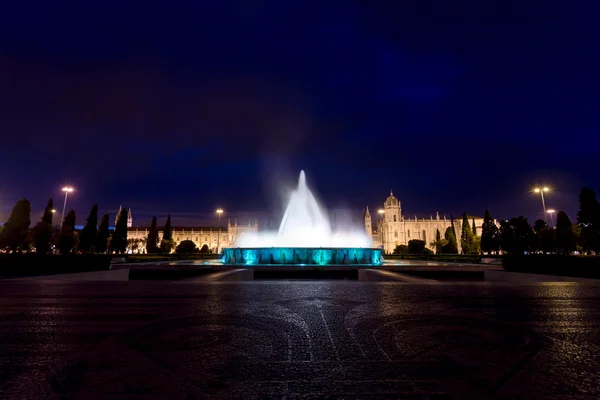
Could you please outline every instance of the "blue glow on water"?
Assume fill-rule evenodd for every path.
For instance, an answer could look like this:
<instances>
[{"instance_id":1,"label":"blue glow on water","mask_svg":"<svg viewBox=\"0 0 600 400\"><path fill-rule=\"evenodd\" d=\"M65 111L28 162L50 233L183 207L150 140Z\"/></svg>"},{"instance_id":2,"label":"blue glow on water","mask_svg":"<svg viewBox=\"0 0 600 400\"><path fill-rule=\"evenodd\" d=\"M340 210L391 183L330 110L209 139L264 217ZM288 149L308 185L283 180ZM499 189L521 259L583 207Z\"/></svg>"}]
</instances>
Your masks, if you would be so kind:
<instances>
[{"instance_id":1,"label":"blue glow on water","mask_svg":"<svg viewBox=\"0 0 600 400\"><path fill-rule=\"evenodd\" d=\"M227 248L223 250L222 264L229 264L262 265L294 265L298 266L315 265L323 266L332 265L366 265L377 266L383 264L382 250L371 248L285 248L273 247L271 248Z\"/></svg>"}]
</instances>

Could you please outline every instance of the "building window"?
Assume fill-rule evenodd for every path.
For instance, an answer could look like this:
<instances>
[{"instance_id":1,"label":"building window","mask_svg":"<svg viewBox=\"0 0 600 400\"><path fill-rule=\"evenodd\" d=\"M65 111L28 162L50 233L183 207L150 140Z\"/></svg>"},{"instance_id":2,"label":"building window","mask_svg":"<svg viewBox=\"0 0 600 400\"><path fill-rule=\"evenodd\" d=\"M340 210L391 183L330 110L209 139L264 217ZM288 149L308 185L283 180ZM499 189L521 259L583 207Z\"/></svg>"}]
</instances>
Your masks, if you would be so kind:
<instances>
[{"instance_id":1,"label":"building window","mask_svg":"<svg viewBox=\"0 0 600 400\"><path fill-rule=\"evenodd\" d=\"M395 238L398 238L398 231L395 231L394 234L395 234Z\"/></svg>"},{"instance_id":2,"label":"building window","mask_svg":"<svg viewBox=\"0 0 600 400\"><path fill-rule=\"evenodd\" d=\"M205 236L205 241L208 241L208 236Z\"/></svg>"},{"instance_id":3,"label":"building window","mask_svg":"<svg viewBox=\"0 0 600 400\"><path fill-rule=\"evenodd\" d=\"M198 241L199 239L199 238L197 235L195 238L195 241Z\"/></svg>"},{"instance_id":4,"label":"building window","mask_svg":"<svg viewBox=\"0 0 600 400\"><path fill-rule=\"evenodd\" d=\"M426 242L427 244L426 237L426 232L424 229L422 233L423 237L422 235L422 240Z\"/></svg>"},{"instance_id":5,"label":"building window","mask_svg":"<svg viewBox=\"0 0 600 400\"><path fill-rule=\"evenodd\" d=\"M214 241L217 241L217 237L216 234L213 238Z\"/></svg>"},{"instance_id":6,"label":"building window","mask_svg":"<svg viewBox=\"0 0 600 400\"><path fill-rule=\"evenodd\" d=\"M395 214L393 217L393 221L396 222L397 222L397 218Z\"/></svg>"},{"instance_id":7,"label":"building window","mask_svg":"<svg viewBox=\"0 0 600 400\"><path fill-rule=\"evenodd\" d=\"M410 232L410 230L407 231L408 238L410 238L411 237Z\"/></svg>"}]
</instances>

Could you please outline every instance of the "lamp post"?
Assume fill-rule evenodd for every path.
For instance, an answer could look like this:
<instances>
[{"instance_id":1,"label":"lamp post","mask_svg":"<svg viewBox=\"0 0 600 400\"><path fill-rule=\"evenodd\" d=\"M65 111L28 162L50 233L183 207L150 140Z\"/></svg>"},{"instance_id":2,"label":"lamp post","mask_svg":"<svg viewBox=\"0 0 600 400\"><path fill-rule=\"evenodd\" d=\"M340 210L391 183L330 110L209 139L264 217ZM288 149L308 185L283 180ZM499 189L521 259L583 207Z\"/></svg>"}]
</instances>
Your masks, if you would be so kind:
<instances>
[{"instance_id":1,"label":"lamp post","mask_svg":"<svg viewBox=\"0 0 600 400\"><path fill-rule=\"evenodd\" d=\"M551 222L551 226L554 227L553 216L553 215L556 211L554 209L550 209L548 210L547 211L547 212L550 216Z\"/></svg>"},{"instance_id":2,"label":"lamp post","mask_svg":"<svg viewBox=\"0 0 600 400\"><path fill-rule=\"evenodd\" d=\"M380 215L380 219L383 219L383 215L385 211L383 209L379 209L378 212Z\"/></svg>"},{"instance_id":3,"label":"lamp post","mask_svg":"<svg viewBox=\"0 0 600 400\"><path fill-rule=\"evenodd\" d=\"M224 210L220 208L216 210L217 216L218 214L219 224L219 228L217 231L217 254L219 254L220 250L220 238L221 234L220 229L220 222L221 214L223 214Z\"/></svg>"},{"instance_id":4,"label":"lamp post","mask_svg":"<svg viewBox=\"0 0 600 400\"><path fill-rule=\"evenodd\" d=\"M61 228L64 220L64 214L65 212L68 195L69 193L74 191L75 190L71 187L63 187L62 190L65 194L64 202L63 207L61 219Z\"/></svg>"},{"instance_id":5,"label":"lamp post","mask_svg":"<svg viewBox=\"0 0 600 400\"><path fill-rule=\"evenodd\" d=\"M547 187L543 187L541 188L534 188L534 192L536 193L540 193L541 197L542 205L543 207L544 219L547 224L547 213L545 204L544 193L549 191L549 188Z\"/></svg>"}]
</instances>

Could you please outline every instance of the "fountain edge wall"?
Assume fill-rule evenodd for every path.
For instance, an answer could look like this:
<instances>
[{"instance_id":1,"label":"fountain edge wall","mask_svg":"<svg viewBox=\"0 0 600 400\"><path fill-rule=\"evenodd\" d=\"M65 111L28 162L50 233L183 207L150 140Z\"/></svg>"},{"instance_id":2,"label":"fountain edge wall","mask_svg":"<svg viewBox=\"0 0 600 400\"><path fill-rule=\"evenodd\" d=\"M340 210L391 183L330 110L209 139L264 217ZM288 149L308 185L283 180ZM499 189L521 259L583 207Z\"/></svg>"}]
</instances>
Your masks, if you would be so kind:
<instances>
[{"instance_id":1,"label":"fountain edge wall","mask_svg":"<svg viewBox=\"0 0 600 400\"><path fill-rule=\"evenodd\" d=\"M236 265L317 265L321 266L328 265L373 265L377 266L383 263L382 249L376 248L311 248L279 247L272 247L270 248L227 248L223 250L223 256L222 260L223 264Z\"/></svg>"}]
</instances>

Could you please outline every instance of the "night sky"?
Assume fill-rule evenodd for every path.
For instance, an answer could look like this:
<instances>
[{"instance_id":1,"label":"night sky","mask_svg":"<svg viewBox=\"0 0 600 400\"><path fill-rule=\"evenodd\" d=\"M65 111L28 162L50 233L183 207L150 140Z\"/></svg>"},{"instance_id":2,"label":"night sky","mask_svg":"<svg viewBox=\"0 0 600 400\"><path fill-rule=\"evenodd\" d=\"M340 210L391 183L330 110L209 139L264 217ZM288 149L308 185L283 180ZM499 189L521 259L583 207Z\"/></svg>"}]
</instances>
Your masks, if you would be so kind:
<instances>
[{"instance_id":1,"label":"night sky","mask_svg":"<svg viewBox=\"0 0 600 400\"><path fill-rule=\"evenodd\" d=\"M228 217L281 212L281 189L295 181L301 168L306 171L308 182L328 208L361 210L365 205L379 208L392 188L408 217L468 212L480 216L487 206L497 218L524 215L532 220L541 216L540 198L529 192L536 182L551 185L547 206L565 210L575 219L578 192L583 185L599 190L600 128L600 4L599 0L553 1L373 1L282 0L102 2L21 0L4 2L0 11L0 171L1 211L5 216L18 198L30 198L35 219L51 195L62 208L61 185L70 184L77 190L68 200L82 224L93 202L113 214L120 204L133 209L134 225L147 225L152 215L174 214L176 224L214 223L214 209L223 206Z\"/></svg>"}]
</instances>

